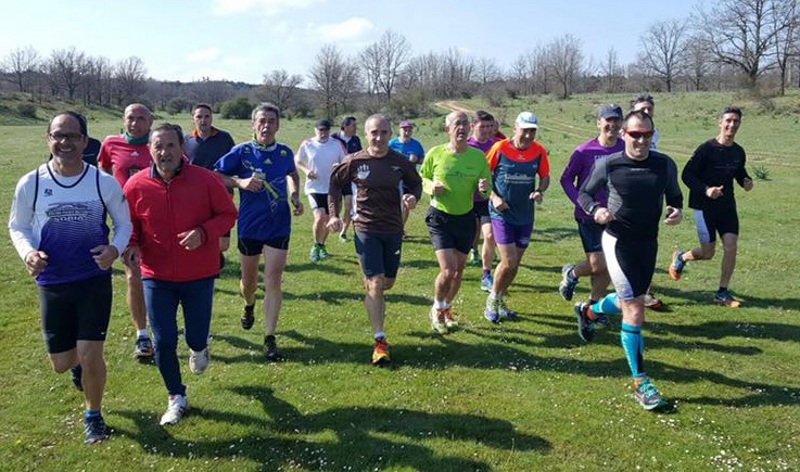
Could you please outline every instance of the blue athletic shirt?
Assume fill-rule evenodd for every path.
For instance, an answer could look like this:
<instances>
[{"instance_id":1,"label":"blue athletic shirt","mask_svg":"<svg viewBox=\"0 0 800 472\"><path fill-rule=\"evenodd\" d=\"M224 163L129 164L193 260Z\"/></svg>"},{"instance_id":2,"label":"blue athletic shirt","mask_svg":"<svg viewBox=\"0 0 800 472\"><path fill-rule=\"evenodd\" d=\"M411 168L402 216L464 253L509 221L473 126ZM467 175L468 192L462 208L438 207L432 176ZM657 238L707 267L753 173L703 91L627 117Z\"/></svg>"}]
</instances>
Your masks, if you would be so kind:
<instances>
[{"instance_id":1,"label":"blue athletic shirt","mask_svg":"<svg viewBox=\"0 0 800 472\"><path fill-rule=\"evenodd\" d=\"M261 241L289 236L291 232L291 215L288 197L287 176L296 172L293 151L284 144L278 143L265 147L253 141L235 146L231 151L220 158L214 166L215 170L225 175L238 177L244 179L254 176L265 181L265 188L258 192L239 189L240 203L237 231L239 239L253 239Z\"/></svg>"},{"instance_id":2,"label":"blue athletic shirt","mask_svg":"<svg viewBox=\"0 0 800 472\"><path fill-rule=\"evenodd\" d=\"M487 158L492 174L493 191L504 200L508 208L501 212L496 210L490 200L490 218L498 219L512 225L520 226L533 224L534 218L534 203L530 198L530 194L535 191L537 174L540 180L549 176L550 168L546 150L539 143L534 142L526 150L519 150L513 147L510 138L495 143L487 154Z\"/></svg>"}]
</instances>

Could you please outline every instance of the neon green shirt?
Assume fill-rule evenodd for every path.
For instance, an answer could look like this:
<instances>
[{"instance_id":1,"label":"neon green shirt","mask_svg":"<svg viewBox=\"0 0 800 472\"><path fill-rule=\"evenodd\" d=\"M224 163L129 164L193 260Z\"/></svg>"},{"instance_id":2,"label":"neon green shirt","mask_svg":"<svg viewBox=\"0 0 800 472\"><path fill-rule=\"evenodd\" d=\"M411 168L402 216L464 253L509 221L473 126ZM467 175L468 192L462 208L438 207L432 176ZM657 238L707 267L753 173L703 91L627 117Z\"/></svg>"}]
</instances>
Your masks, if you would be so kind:
<instances>
[{"instance_id":1,"label":"neon green shirt","mask_svg":"<svg viewBox=\"0 0 800 472\"><path fill-rule=\"evenodd\" d=\"M448 144L443 144L434 147L428 152L420 169L420 174L423 179L423 191L431 196L431 206L450 215L462 215L472 211L474 194L477 192L479 179L485 179L491 190L491 173L485 156L480 150L470 147L460 154L456 154L448 150ZM438 196L433 196L433 189L434 181L442 182L446 189L444 193ZM488 191L483 196L489 196Z\"/></svg>"}]
</instances>

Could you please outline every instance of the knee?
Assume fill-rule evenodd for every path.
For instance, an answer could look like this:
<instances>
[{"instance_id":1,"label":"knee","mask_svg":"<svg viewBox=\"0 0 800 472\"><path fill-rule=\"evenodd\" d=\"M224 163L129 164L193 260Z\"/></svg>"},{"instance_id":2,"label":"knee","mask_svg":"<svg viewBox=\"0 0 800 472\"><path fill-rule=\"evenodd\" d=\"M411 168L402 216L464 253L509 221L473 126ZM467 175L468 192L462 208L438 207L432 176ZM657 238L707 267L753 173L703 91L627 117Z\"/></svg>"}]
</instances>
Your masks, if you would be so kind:
<instances>
[{"instance_id":1,"label":"knee","mask_svg":"<svg viewBox=\"0 0 800 472\"><path fill-rule=\"evenodd\" d=\"M395 281L395 279L384 278L383 286L383 290L386 291L392 289L394 285Z\"/></svg>"},{"instance_id":2,"label":"knee","mask_svg":"<svg viewBox=\"0 0 800 472\"><path fill-rule=\"evenodd\" d=\"M715 255L715 246L713 245L706 245L708 246L701 247L700 254L700 258L703 259L707 260L708 259L712 259Z\"/></svg>"},{"instance_id":3,"label":"knee","mask_svg":"<svg viewBox=\"0 0 800 472\"><path fill-rule=\"evenodd\" d=\"M736 241L725 241L723 244L723 251L727 254L735 254L738 250L738 242Z\"/></svg>"},{"instance_id":4,"label":"knee","mask_svg":"<svg viewBox=\"0 0 800 472\"><path fill-rule=\"evenodd\" d=\"M74 358L68 359L56 359L50 358L51 364L54 371L59 374L63 373L72 368L78 364Z\"/></svg>"},{"instance_id":5,"label":"knee","mask_svg":"<svg viewBox=\"0 0 800 472\"><path fill-rule=\"evenodd\" d=\"M154 342L154 345L156 352L173 352L177 350L178 338L177 340L177 334L174 336L165 336L163 335L157 336Z\"/></svg>"},{"instance_id":6,"label":"knee","mask_svg":"<svg viewBox=\"0 0 800 472\"><path fill-rule=\"evenodd\" d=\"M280 290L281 286L282 278L282 272L276 271L265 272L264 278L265 288L270 289L275 289Z\"/></svg>"},{"instance_id":7,"label":"knee","mask_svg":"<svg viewBox=\"0 0 800 472\"><path fill-rule=\"evenodd\" d=\"M372 295L380 295L385 289L386 284L388 283L386 278L381 275L365 279L365 285L368 292Z\"/></svg>"}]
</instances>

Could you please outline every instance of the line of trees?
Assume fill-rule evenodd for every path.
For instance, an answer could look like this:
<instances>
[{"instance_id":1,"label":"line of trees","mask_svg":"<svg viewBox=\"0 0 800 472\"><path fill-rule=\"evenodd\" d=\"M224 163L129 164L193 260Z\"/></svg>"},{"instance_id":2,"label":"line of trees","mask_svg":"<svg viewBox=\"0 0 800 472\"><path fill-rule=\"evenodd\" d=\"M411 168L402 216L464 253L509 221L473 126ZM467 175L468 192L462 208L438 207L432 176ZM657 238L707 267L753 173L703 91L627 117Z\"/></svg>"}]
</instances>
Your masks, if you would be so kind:
<instances>
[{"instance_id":1,"label":"line of trees","mask_svg":"<svg viewBox=\"0 0 800 472\"><path fill-rule=\"evenodd\" d=\"M415 55L405 36L388 29L375 42L349 57L334 44L321 46L306 77L279 69L266 72L260 85L205 79L189 83L148 80L144 61L134 56L113 63L104 57L93 57L73 48L55 50L43 57L32 47L17 48L0 62L0 71L7 84L35 99L50 96L92 104L119 106L137 99L171 112L182 112L198 99L217 105L241 96L254 100L271 100L289 113L332 117L357 109L364 112L385 111L405 115L424 114L426 104L433 100L456 99L481 94L496 106L508 97L536 94L553 94L567 99L572 93L602 91L607 92L695 90L772 87L783 94L790 85L800 87L800 10L797 0L716 0L709 8L700 4L688 18L655 21L638 40L637 60L623 65L613 45L602 59L586 58L581 41L568 33L521 52L507 68L498 65L494 57L470 57L454 47Z\"/></svg>"}]
</instances>

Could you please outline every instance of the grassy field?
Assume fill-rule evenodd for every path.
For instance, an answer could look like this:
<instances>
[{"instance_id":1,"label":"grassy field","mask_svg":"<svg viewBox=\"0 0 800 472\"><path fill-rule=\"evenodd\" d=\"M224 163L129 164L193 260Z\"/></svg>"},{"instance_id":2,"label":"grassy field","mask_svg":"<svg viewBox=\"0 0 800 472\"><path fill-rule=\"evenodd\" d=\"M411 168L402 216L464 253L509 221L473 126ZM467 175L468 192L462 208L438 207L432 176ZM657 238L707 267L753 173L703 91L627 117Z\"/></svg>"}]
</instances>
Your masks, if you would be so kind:
<instances>
[{"instance_id":1,"label":"grassy field","mask_svg":"<svg viewBox=\"0 0 800 472\"><path fill-rule=\"evenodd\" d=\"M117 266L113 315L106 348L109 376L104 408L114 438L93 448L82 445L82 395L73 389L67 375L55 375L48 365L40 332L37 290L6 237L0 252L0 408L4 430L0 434L0 470L349 470L353 471L578 470L737 470L770 471L800 469L800 343L798 251L800 164L796 151L800 93L779 99L757 101L725 93L657 95L656 123L662 135L660 147L682 166L697 145L717 133L715 113L727 103L742 105L745 115L737 141L747 149L749 169L766 168L769 180L756 180L753 192L737 192L742 228L737 269L731 288L745 303L739 310L720 308L710 302L718 283L719 261L690 264L680 283L671 281L665 271L671 251L697 244L691 211L680 227L662 227L655 290L670 308L666 313L647 312L646 369L675 408L667 413L646 413L634 402L616 319L588 345L578 338L571 306L557 294L561 266L583 256L570 207L557 182L574 146L596 135L590 107L608 101L626 102L628 96L585 95L566 101L541 98L513 101L504 109L490 109L509 124L522 108L536 112L542 126L538 139L549 149L554 183L538 211L533 241L510 295L509 305L521 313L520 322L492 326L481 317L485 296L479 289L480 268L469 268L456 306L462 328L444 337L431 334L427 317L436 265L423 220L426 204L412 214L397 285L388 297L387 332L394 364L381 370L368 364L372 341L362 302L360 273L352 244L328 243L332 258L320 264L309 263L311 215L295 219L278 340L289 362L266 365L261 354L263 320L249 333L239 327L238 263L235 250L228 251L228 265L216 291L211 370L199 378L187 372L188 347L179 347L193 413L177 426L166 429L156 424L166 405L166 392L155 367L132 360L133 330L124 303L124 281ZM0 217L6 221L16 180L46 157L45 123L1 127ZM294 148L311 133L312 121L283 121L279 139ZM426 147L446 141L440 119L418 119L418 136ZM90 113L90 133L99 138L119 131L120 121ZM240 142L248 137L247 122L219 121ZM159 117L188 126L189 117ZM587 296L586 282L580 283L576 299ZM466 100L461 105L475 109L486 105Z\"/></svg>"}]
</instances>

